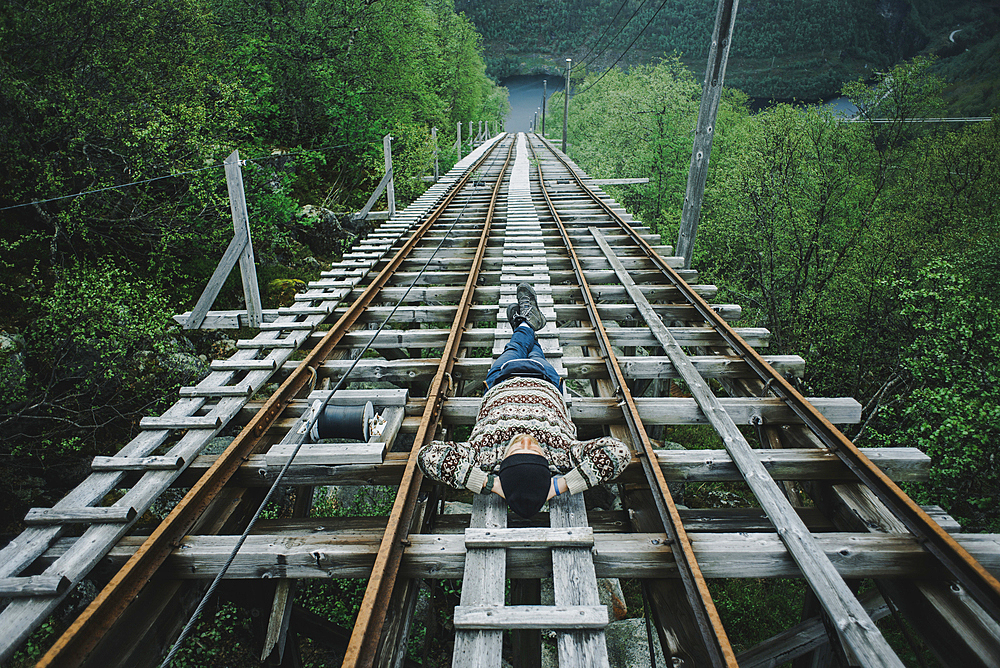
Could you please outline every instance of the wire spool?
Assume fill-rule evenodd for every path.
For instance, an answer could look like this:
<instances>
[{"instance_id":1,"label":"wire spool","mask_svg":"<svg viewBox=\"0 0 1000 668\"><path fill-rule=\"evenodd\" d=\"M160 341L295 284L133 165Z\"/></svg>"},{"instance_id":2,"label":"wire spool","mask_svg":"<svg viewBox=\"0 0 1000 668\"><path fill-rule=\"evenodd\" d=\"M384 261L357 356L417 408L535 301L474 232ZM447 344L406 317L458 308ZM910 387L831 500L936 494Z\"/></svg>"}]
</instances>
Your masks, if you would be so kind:
<instances>
[{"instance_id":1,"label":"wire spool","mask_svg":"<svg viewBox=\"0 0 1000 668\"><path fill-rule=\"evenodd\" d=\"M369 401L360 406L347 406L327 405L317 421L318 439L328 439L332 438L345 439L367 442L370 436L369 428L370 422L374 416L373 402Z\"/></svg>"}]
</instances>

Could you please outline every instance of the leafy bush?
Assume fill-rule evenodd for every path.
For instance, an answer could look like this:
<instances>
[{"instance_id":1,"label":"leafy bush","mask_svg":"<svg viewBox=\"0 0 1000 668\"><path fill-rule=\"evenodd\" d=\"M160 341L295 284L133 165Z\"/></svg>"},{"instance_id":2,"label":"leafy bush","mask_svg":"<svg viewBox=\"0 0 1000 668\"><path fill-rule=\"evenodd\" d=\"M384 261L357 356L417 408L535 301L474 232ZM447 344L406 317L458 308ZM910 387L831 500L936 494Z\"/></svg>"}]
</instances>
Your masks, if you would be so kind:
<instances>
[{"instance_id":1,"label":"leafy bush","mask_svg":"<svg viewBox=\"0 0 1000 668\"><path fill-rule=\"evenodd\" d=\"M970 282L949 262L935 260L914 281L898 281L903 316L909 318L916 335L912 344L904 352L900 372L903 382L892 401L886 404L871 441L886 445L919 447L933 459L929 482L914 485L917 498L925 503L942 503L967 529L997 531L1000 525L996 510L996 495L1000 485L1000 304L971 289Z\"/></svg>"},{"instance_id":2,"label":"leafy bush","mask_svg":"<svg viewBox=\"0 0 1000 668\"><path fill-rule=\"evenodd\" d=\"M21 395L3 397L0 424L9 436L5 441L15 454L30 454L43 460L48 455L96 449L100 441L112 446L113 439L98 438L99 431L115 423L119 435L131 432L139 418L158 405L190 371L181 350L163 332L169 318L166 298L153 286L104 260L93 265L78 262L65 270L46 295L39 292L30 297L35 317L24 333L27 375Z\"/></svg>"}]
</instances>

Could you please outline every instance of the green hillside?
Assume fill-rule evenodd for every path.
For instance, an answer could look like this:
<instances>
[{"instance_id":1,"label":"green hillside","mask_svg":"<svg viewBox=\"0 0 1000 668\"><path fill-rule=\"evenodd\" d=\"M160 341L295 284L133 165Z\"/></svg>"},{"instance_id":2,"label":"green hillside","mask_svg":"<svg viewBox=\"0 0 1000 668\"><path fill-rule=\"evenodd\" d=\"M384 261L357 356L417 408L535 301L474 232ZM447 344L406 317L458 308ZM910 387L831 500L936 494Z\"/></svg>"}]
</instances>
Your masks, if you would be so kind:
<instances>
[{"instance_id":1,"label":"green hillside","mask_svg":"<svg viewBox=\"0 0 1000 668\"><path fill-rule=\"evenodd\" d=\"M869 77L917 54L939 56L936 72L953 83L946 97L954 113L985 114L999 107L996 82L1000 74L994 64L999 50L1000 17L996 6L965 0L941 3L927 0L747 0L740 3L727 76L728 84L756 98L817 100L838 95L843 82ZM662 3L639 0L580 0L576 2L508 0L493 3L459 0L456 8L470 18L483 36L489 75L501 78L510 75L561 71L567 57L591 71L604 69L617 61L620 68L649 63L675 51L698 77L703 72L717 5L712 0L666 0ZM630 51L622 57L622 52L649 23ZM960 29L952 42L948 38L955 29Z\"/></svg>"}]
</instances>

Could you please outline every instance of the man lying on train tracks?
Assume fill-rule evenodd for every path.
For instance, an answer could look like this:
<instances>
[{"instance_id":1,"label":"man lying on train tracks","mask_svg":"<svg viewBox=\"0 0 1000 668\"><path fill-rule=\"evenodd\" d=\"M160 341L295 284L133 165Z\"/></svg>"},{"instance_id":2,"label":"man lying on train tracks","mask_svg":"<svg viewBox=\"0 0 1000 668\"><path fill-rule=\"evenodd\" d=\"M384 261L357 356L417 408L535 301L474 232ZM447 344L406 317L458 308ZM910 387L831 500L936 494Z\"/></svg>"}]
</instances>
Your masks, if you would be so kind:
<instances>
[{"instance_id":1,"label":"man lying on train tracks","mask_svg":"<svg viewBox=\"0 0 1000 668\"><path fill-rule=\"evenodd\" d=\"M629 463L631 454L627 445L611 436L580 442L560 389L561 380L537 343L536 332L546 325L546 320L538 306L534 289L525 282L517 286L517 302L508 307L508 319L515 332L502 353L493 363L485 381L487 388L469 442L433 441L421 448L417 459L426 476L458 489L468 489L476 493L495 493L506 499L510 511L529 519L554 495L578 493L618 477Z\"/></svg>"}]
</instances>

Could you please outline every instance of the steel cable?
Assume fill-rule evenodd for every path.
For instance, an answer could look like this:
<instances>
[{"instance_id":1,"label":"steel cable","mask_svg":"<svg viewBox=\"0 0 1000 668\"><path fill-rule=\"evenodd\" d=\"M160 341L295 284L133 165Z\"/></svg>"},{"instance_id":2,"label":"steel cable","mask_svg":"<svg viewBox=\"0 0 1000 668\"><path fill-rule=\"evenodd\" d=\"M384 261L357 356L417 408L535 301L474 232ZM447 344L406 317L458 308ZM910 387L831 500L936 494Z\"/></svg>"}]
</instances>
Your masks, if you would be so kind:
<instances>
[{"instance_id":1,"label":"steel cable","mask_svg":"<svg viewBox=\"0 0 1000 668\"><path fill-rule=\"evenodd\" d=\"M214 579L160 666L162 668L169 666L199 618L239 552L259 518L279 487L295 457L307 439L303 438L296 446L285 463L221 569ZM461 210L439 243L388 315L328 395L325 401L308 423L309 427L337 391L342 388L350 374L406 298L412 288L420 278L452 232L472 200L471 195L466 200ZM493 164L495 157L491 157L489 164L476 170L472 186L477 188L485 179L484 174Z\"/></svg>"}]
</instances>

